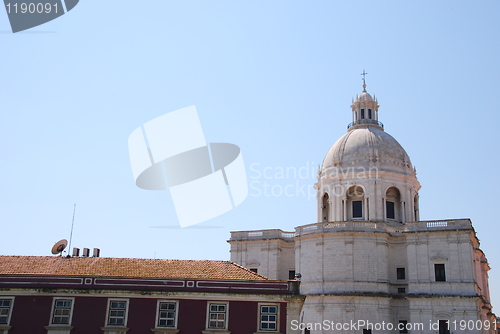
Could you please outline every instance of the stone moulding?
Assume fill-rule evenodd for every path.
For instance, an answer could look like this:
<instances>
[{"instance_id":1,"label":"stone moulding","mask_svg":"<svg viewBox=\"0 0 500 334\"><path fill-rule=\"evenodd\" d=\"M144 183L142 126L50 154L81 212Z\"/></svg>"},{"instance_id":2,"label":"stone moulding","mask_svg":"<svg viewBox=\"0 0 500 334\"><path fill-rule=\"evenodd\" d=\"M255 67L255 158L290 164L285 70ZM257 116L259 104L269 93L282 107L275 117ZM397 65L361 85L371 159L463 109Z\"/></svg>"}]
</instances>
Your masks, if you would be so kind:
<instances>
[{"instance_id":1,"label":"stone moulding","mask_svg":"<svg viewBox=\"0 0 500 334\"><path fill-rule=\"evenodd\" d=\"M71 330L75 327L68 325L48 325L50 326L45 326L46 331L47 329L47 334L70 334L71 332Z\"/></svg>"},{"instance_id":2,"label":"stone moulding","mask_svg":"<svg viewBox=\"0 0 500 334\"><path fill-rule=\"evenodd\" d=\"M176 334L180 331L179 329L169 328L155 328L151 329L151 331L156 334Z\"/></svg>"},{"instance_id":3,"label":"stone moulding","mask_svg":"<svg viewBox=\"0 0 500 334\"><path fill-rule=\"evenodd\" d=\"M101 329L104 333L105 334L118 334L125 333L130 329L126 327L113 327L107 326L105 327L101 327Z\"/></svg>"}]
</instances>

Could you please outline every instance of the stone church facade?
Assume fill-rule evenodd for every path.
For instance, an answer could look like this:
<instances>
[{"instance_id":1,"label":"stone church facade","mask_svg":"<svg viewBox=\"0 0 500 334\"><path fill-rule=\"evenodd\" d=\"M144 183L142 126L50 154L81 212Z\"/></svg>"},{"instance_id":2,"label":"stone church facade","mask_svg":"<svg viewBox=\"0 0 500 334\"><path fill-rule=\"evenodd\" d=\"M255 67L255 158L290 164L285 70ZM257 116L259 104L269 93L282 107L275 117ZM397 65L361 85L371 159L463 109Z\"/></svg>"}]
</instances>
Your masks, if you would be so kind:
<instances>
[{"instance_id":1,"label":"stone church facade","mask_svg":"<svg viewBox=\"0 0 500 334\"><path fill-rule=\"evenodd\" d=\"M300 293L306 300L288 314L295 314L296 319L288 318L291 333L497 333L495 319L490 302L488 279L489 266L469 218L429 221L419 221L419 194L420 184L408 155L401 145L385 131L379 119L379 102L367 92L363 83L363 91L352 103L352 121L346 134L336 141L328 152L318 172L318 181L314 186L317 191L317 223L295 227L295 232L286 232L278 229L232 232L230 240L232 261L270 278L279 280L300 279Z\"/></svg>"}]
</instances>

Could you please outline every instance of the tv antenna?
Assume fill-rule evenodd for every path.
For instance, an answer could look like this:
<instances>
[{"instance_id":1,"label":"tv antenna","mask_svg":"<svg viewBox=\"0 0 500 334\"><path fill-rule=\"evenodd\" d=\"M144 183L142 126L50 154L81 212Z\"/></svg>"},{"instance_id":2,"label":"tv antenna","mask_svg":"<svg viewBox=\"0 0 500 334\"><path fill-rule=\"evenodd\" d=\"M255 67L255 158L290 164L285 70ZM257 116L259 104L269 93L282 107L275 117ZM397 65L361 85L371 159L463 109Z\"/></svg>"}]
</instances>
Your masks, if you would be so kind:
<instances>
[{"instance_id":1,"label":"tv antenna","mask_svg":"<svg viewBox=\"0 0 500 334\"><path fill-rule=\"evenodd\" d=\"M65 239L63 239L59 241L52 247L51 253L55 255L56 254L62 255L62 253L68 244L68 241Z\"/></svg>"},{"instance_id":2,"label":"tv antenna","mask_svg":"<svg viewBox=\"0 0 500 334\"><path fill-rule=\"evenodd\" d=\"M71 251L71 245L73 230L75 216L76 208L76 202L74 205L74 209L72 221L71 231L70 235L69 248Z\"/></svg>"}]
</instances>

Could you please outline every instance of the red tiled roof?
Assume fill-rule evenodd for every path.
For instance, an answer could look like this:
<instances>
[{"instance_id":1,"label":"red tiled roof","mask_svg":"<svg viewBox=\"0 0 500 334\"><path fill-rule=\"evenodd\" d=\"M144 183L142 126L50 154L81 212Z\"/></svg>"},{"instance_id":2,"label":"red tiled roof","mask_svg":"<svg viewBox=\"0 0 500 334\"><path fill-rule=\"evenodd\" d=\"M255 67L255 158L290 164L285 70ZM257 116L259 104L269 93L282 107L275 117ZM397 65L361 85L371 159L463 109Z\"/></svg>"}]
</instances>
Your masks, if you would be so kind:
<instances>
[{"instance_id":1,"label":"red tiled roof","mask_svg":"<svg viewBox=\"0 0 500 334\"><path fill-rule=\"evenodd\" d=\"M157 278L202 279L237 280L243 280L260 281L269 279L253 272L235 263L228 261L198 260L182 260L148 259L89 257L34 256L0 256L0 275L33 275L56 276L79 276L112 277Z\"/></svg>"}]
</instances>

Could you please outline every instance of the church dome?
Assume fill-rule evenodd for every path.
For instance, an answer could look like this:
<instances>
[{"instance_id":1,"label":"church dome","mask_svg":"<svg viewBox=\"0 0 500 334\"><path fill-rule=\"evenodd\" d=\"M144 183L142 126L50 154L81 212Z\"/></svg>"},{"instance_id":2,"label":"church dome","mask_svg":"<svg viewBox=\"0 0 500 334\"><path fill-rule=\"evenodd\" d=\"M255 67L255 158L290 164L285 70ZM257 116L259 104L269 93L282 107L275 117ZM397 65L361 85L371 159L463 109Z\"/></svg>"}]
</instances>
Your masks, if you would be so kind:
<instances>
[{"instance_id":1,"label":"church dome","mask_svg":"<svg viewBox=\"0 0 500 334\"><path fill-rule=\"evenodd\" d=\"M390 135L383 130L376 127L368 126L353 129L337 140L328 152L323 162L322 169L324 170L330 167L346 167L360 165L366 166L368 168L376 164L380 170L384 170L392 172L397 172L407 174L406 169L412 169L412 167L409 156L400 144Z\"/></svg>"},{"instance_id":2,"label":"church dome","mask_svg":"<svg viewBox=\"0 0 500 334\"><path fill-rule=\"evenodd\" d=\"M377 99L373 98L366 90L366 85L363 71L363 91L356 97L351 106L352 110L353 122L349 124L347 133L335 142L328 152L323 162L321 170L326 170L330 168L339 168L358 167L368 169L373 167L380 171L392 172L405 175L410 174L415 175L409 156L400 144L390 135L384 131L384 127L382 123L378 121L378 111L379 107Z\"/></svg>"},{"instance_id":3,"label":"church dome","mask_svg":"<svg viewBox=\"0 0 500 334\"><path fill-rule=\"evenodd\" d=\"M357 97L357 101L364 102L370 102L374 101L371 95L365 91L364 91Z\"/></svg>"},{"instance_id":4,"label":"church dome","mask_svg":"<svg viewBox=\"0 0 500 334\"><path fill-rule=\"evenodd\" d=\"M382 222L396 226L402 223L419 220L418 193L421 186L416 176L416 171L412 165L408 154L395 138L384 131L384 126L379 120L379 107L377 99L366 92L366 85L363 71L363 91L352 102L352 121L347 127L347 133L338 139L328 151L318 172L318 182L314 184L318 203L318 222L356 222L361 221Z\"/></svg>"}]
</instances>

